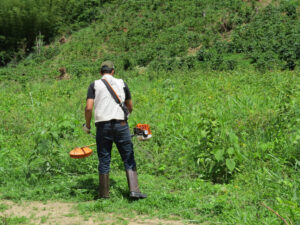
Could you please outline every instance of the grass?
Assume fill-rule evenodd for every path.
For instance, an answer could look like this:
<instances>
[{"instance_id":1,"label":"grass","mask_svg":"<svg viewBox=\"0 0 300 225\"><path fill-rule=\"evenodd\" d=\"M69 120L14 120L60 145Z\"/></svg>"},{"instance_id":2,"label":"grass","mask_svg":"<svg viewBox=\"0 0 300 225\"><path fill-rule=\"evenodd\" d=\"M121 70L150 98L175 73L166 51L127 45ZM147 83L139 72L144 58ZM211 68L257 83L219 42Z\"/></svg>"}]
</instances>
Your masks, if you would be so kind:
<instances>
[{"instance_id":1,"label":"grass","mask_svg":"<svg viewBox=\"0 0 300 225\"><path fill-rule=\"evenodd\" d=\"M48 218L47 216L42 216L40 222L42 224L47 222Z\"/></svg>"},{"instance_id":2,"label":"grass","mask_svg":"<svg viewBox=\"0 0 300 225\"><path fill-rule=\"evenodd\" d=\"M2 198L10 199L47 200L60 200L78 202L78 208L82 214L99 211L109 213L117 212L125 217L148 215L152 217L179 219L195 223L260 224L281 224L275 215L260 204L263 203L277 211L281 215L297 224L300 218L299 207L299 167L297 163L298 132L296 119L299 112L299 75L291 72L271 72L264 74L241 70L232 72L222 72L218 73L206 71L163 73L145 72L141 74L130 73L122 75L127 82L132 92L135 109L129 121L131 128L138 122L151 124L154 137L148 142L134 141L141 188L150 198L132 203L127 197L127 185L122 163L115 148L113 151L111 181L111 200L96 200L98 183L96 154L81 160L69 159L68 152L75 147L93 143L93 139L83 134L81 127L84 120L83 113L85 102L86 88L98 75L77 78L73 77L69 80L57 81L50 78L25 83L9 81L1 83L1 101L0 110L3 116L0 121L2 128L0 134L1 145L0 179ZM216 160L215 148L223 147L225 152L221 161ZM235 167L233 171L228 171L227 158L235 160ZM210 162L214 162L216 171L210 171ZM281 111L282 104L289 107ZM280 151L281 146L285 146L285 151Z\"/></svg>"},{"instance_id":3,"label":"grass","mask_svg":"<svg viewBox=\"0 0 300 225\"><path fill-rule=\"evenodd\" d=\"M8 209L8 206L5 204L1 203L0 206L0 212L2 212Z\"/></svg>"},{"instance_id":4,"label":"grass","mask_svg":"<svg viewBox=\"0 0 300 225\"><path fill-rule=\"evenodd\" d=\"M223 0L213 4L204 1L191 3L160 1L145 4L129 1L114 10L109 10L101 23L96 22L68 37L68 42L62 45L56 43L43 47L40 54L34 52L17 65L12 64L0 70L0 193L2 199L76 202L78 210L87 219L92 212L119 214L117 224L129 222L120 217L131 218L141 215L166 219L178 219L188 223L233 224L282 224L281 220L263 205L270 207L293 224L300 224L300 150L300 80L299 71L279 71L266 69L281 67L271 54L256 55L262 73L256 71L247 53L237 54L230 47L230 42L223 46L217 43L220 38L216 33L225 10L232 16L234 28L247 26L248 18L258 19L266 14L262 11L258 16L251 8L250 4L237 1L232 4ZM76 146L82 146L96 142L80 130L83 123L87 88L91 82L99 78L98 67L104 58L113 60L116 65L116 75L126 81L132 92L134 107L129 123L132 129L137 123L150 123L154 138L146 142L134 141L141 189L150 196L142 201L131 201L128 197L128 189L121 159L114 147L111 165L111 198L107 200L97 200L98 177L97 172L98 161L96 154L84 159L76 160L69 158L68 152ZM29 223L26 217L1 217L0 222L4 224ZM186 56L187 50L200 46L212 48L210 52L204 52L202 62L198 51L192 56ZM57 80L59 67L66 67L71 80ZM294 46L282 45L284 51L289 50L286 55L298 63ZM217 71L233 65L238 63L233 71ZM274 30L274 45L281 39ZM258 37L258 45L273 44L272 40L262 43ZM105 3L104 10L118 3ZM42 217L40 223L47 223L47 217ZM248 46L249 42L245 39L241 46ZM263 16L259 26L265 27ZM6 205L2 204L0 211L6 210ZM227 54L223 47L229 48ZM275 63L273 67L268 62Z\"/></svg>"},{"instance_id":5,"label":"grass","mask_svg":"<svg viewBox=\"0 0 300 225\"><path fill-rule=\"evenodd\" d=\"M28 218L24 217L25 216L21 217L2 217L1 215L0 220L0 224L3 225L9 225L24 224L29 224L29 222Z\"/></svg>"}]
</instances>

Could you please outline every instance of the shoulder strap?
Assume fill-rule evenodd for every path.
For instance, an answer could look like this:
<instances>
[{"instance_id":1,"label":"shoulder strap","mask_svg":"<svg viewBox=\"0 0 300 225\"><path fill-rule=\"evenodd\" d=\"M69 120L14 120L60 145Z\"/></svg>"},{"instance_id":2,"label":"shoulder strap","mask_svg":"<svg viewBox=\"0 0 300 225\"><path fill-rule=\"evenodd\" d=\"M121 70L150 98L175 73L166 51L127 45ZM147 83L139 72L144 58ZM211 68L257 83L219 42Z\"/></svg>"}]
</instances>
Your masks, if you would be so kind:
<instances>
[{"instance_id":1,"label":"shoulder strap","mask_svg":"<svg viewBox=\"0 0 300 225\"><path fill-rule=\"evenodd\" d=\"M102 81L105 85L112 96L113 97L117 104L120 104L121 103L120 99L114 90L111 86L106 80L107 79L101 79Z\"/></svg>"},{"instance_id":2,"label":"shoulder strap","mask_svg":"<svg viewBox=\"0 0 300 225\"><path fill-rule=\"evenodd\" d=\"M111 86L107 80L103 79L101 79L102 81L105 85L113 98L119 106L120 106L124 113L124 120L127 121L128 119L129 112L125 104L122 104L122 103L119 97Z\"/></svg>"}]
</instances>

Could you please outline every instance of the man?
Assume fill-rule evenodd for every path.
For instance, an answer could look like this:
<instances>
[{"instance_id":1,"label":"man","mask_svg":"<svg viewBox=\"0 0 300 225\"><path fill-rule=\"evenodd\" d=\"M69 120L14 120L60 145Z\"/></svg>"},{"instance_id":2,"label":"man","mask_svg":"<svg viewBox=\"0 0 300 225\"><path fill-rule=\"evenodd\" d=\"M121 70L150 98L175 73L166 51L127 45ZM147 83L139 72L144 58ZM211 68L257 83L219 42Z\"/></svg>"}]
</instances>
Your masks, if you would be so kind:
<instances>
[{"instance_id":1,"label":"man","mask_svg":"<svg viewBox=\"0 0 300 225\"><path fill-rule=\"evenodd\" d=\"M106 61L101 64L100 72L104 80L109 83L105 84L101 79L93 82L88 89L86 106L85 111L85 115L86 123L83 127L86 133L90 133L91 125L90 127L93 107L95 106L94 112L96 131L96 136L97 150L99 162L99 194L100 198L109 198L109 176L112 144L115 143L123 161L125 167L130 194L130 198L138 199L147 197L146 195L141 193L138 186L136 167L136 163L134 157L133 145L131 139L129 128L125 114L125 112L119 104L114 99L107 86L109 84L119 98L122 103L124 103L130 113L132 112L133 106L129 89L126 83L121 79L114 78L114 74L115 72L113 63L110 61Z\"/></svg>"}]
</instances>

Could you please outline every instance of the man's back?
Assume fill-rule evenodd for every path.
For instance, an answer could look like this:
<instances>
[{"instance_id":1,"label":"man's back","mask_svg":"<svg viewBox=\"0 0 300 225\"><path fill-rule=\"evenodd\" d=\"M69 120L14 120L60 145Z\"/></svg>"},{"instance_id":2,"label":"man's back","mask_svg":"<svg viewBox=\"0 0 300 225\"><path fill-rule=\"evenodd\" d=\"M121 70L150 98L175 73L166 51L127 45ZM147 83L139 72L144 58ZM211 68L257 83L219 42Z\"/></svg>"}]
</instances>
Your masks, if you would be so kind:
<instances>
[{"instance_id":1,"label":"man's back","mask_svg":"<svg viewBox=\"0 0 300 225\"><path fill-rule=\"evenodd\" d=\"M90 85L88 93L88 98L94 99L95 111L95 123L105 121L109 121L113 119L118 120L124 120L124 112L121 107L117 104L111 95L109 91L100 78ZM122 79L118 79L108 74L106 74L101 78L106 80L109 83L116 93L121 101L121 102L125 102L125 100L131 99L131 97L129 89Z\"/></svg>"}]
</instances>

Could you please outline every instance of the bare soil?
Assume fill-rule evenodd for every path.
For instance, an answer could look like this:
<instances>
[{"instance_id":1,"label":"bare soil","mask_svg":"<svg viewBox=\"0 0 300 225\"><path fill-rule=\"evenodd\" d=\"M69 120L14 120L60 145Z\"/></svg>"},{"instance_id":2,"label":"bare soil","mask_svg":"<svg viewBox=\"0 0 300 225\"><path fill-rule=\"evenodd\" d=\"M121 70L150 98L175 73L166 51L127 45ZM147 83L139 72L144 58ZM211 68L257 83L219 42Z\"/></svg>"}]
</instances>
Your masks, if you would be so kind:
<instances>
[{"instance_id":1,"label":"bare soil","mask_svg":"<svg viewBox=\"0 0 300 225\"><path fill-rule=\"evenodd\" d=\"M52 225L56 224L67 225L84 225L107 224L120 224L139 225L143 224L156 225L160 224L181 225L186 223L180 221L172 220L164 220L156 218L148 218L145 216L139 216L135 218L125 218L119 215L115 214L109 214L100 212L91 214L87 216L81 215L76 208L76 203L56 202L49 202L45 203L37 201L25 201L18 203L6 200L0 200L0 205L6 205L7 209L2 210L0 213L0 218L21 217L25 217L29 220L29 224L39 224Z\"/></svg>"}]
</instances>

